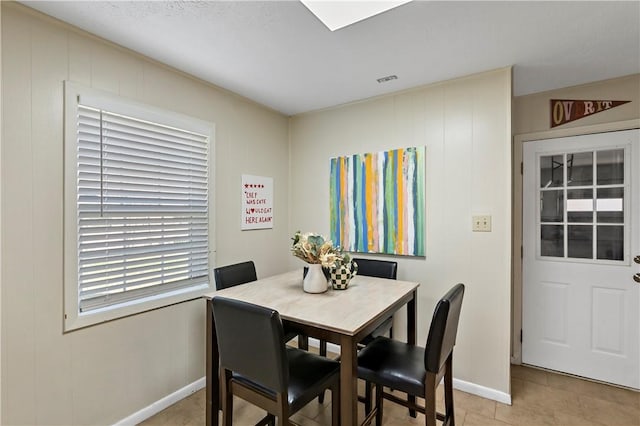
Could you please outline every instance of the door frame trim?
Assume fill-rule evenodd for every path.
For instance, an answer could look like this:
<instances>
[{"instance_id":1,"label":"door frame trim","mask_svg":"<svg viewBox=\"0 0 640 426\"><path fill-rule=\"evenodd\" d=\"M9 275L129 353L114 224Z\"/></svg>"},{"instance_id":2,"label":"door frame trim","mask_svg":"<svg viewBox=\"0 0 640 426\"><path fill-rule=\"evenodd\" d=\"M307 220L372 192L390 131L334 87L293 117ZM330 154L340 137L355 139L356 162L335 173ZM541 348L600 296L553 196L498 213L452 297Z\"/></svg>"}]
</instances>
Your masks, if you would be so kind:
<instances>
[{"instance_id":1,"label":"door frame trim","mask_svg":"<svg viewBox=\"0 0 640 426\"><path fill-rule=\"evenodd\" d=\"M511 310L512 314L511 327L511 363L516 364L522 364L522 349L521 340L523 296L522 287L522 264L521 249L523 242L522 234L523 230L523 178L520 165L523 161L523 143L539 140L559 138L571 136L579 136L591 134L636 129L640 129L640 118L636 119L585 126L557 129L513 135L512 144L512 257L512 263L511 267L512 275Z\"/></svg>"}]
</instances>

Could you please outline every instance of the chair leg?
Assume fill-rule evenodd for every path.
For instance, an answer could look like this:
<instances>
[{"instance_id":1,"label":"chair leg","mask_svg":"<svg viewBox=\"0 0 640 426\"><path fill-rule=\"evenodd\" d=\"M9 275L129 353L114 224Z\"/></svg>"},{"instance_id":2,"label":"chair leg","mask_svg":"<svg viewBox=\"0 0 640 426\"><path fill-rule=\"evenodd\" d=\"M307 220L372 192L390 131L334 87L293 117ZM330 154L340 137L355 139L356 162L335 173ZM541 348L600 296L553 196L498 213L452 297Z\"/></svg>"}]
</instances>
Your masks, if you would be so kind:
<instances>
[{"instance_id":1,"label":"chair leg","mask_svg":"<svg viewBox=\"0 0 640 426\"><path fill-rule=\"evenodd\" d=\"M416 397L412 395L407 395L407 401L415 406L416 402ZM417 417L417 411L413 409L408 409L410 417L415 418ZM391 327L389 331L389 335L392 340L393 338L393 327Z\"/></svg>"},{"instance_id":2,"label":"chair leg","mask_svg":"<svg viewBox=\"0 0 640 426\"><path fill-rule=\"evenodd\" d=\"M332 417L331 422L332 426L340 426L340 400L339 383L331 387L332 409Z\"/></svg>"},{"instance_id":3,"label":"chair leg","mask_svg":"<svg viewBox=\"0 0 640 426\"><path fill-rule=\"evenodd\" d=\"M369 414L371 412L372 406L372 395L373 385L371 382L365 381L365 400L364 402L365 416Z\"/></svg>"},{"instance_id":4,"label":"chair leg","mask_svg":"<svg viewBox=\"0 0 640 426\"><path fill-rule=\"evenodd\" d=\"M376 408L376 417L375 415L376 420L375 422L376 426L382 426L383 412L383 401L384 403L383 394L383 386L380 384L375 385L376 392L375 390Z\"/></svg>"},{"instance_id":5,"label":"chair leg","mask_svg":"<svg viewBox=\"0 0 640 426\"><path fill-rule=\"evenodd\" d=\"M233 422L233 395L231 391L231 374L228 370L224 370L223 377L223 426L232 426Z\"/></svg>"},{"instance_id":6,"label":"chair leg","mask_svg":"<svg viewBox=\"0 0 640 426\"><path fill-rule=\"evenodd\" d=\"M416 402L416 397L413 395L408 395L407 397L407 401L411 404L415 406ZM415 418L417 417L417 413L416 410L412 409L409 409L409 413L410 417Z\"/></svg>"},{"instance_id":7,"label":"chair leg","mask_svg":"<svg viewBox=\"0 0 640 426\"><path fill-rule=\"evenodd\" d=\"M452 352L448 358L446 362L446 367L444 378L444 388L445 410L445 421L451 426L455 426L454 406L453 401L452 372Z\"/></svg>"},{"instance_id":8,"label":"chair leg","mask_svg":"<svg viewBox=\"0 0 640 426\"><path fill-rule=\"evenodd\" d=\"M319 340L319 354L324 357L326 357L327 353L327 342L323 340ZM323 391L318 397L318 402L322 404L324 401L325 391Z\"/></svg>"},{"instance_id":9,"label":"chair leg","mask_svg":"<svg viewBox=\"0 0 640 426\"><path fill-rule=\"evenodd\" d=\"M437 384L436 381L436 374L431 373L427 371L425 379L425 422L426 426L436 426L436 392L435 392Z\"/></svg>"},{"instance_id":10,"label":"chair leg","mask_svg":"<svg viewBox=\"0 0 640 426\"><path fill-rule=\"evenodd\" d=\"M272 414L268 413L263 419L258 422L255 426L275 426L275 416Z\"/></svg>"},{"instance_id":11,"label":"chair leg","mask_svg":"<svg viewBox=\"0 0 640 426\"><path fill-rule=\"evenodd\" d=\"M289 418L290 413L289 410L289 406L288 401L286 397L286 392L281 392L276 394L276 403L277 411L276 416L278 419L278 424L287 426L291 425Z\"/></svg>"}]
</instances>

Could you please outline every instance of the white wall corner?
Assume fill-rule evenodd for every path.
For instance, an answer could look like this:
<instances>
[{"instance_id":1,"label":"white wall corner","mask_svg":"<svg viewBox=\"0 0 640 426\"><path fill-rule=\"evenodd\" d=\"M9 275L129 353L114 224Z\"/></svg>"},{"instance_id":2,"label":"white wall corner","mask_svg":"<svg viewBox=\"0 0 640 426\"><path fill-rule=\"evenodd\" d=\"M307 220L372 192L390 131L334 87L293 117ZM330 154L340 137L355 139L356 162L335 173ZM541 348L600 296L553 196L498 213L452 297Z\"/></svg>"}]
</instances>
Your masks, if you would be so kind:
<instances>
[{"instance_id":1,"label":"white wall corner","mask_svg":"<svg viewBox=\"0 0 640 426\"><path fill-rule=\"evenodd\" d=\"M3 150L2 145L2 135L3 131L2 120L2 77L1 73L2 67L2 35L1 25L2 19L2 8L0 5L0 154ZM0 244L0 319L2 315L2 271L2 252L1 248L2 244ZM1 333L2 328L0 326L0 383L3 383L2 364L2 331ZM2 203L0 202L0 243L2 240ZM2 424L2 386L0 385L0 424ZM0 167L0 184L2 181L2 168ZM0 200L2 199L2 195L1 184L0 187ZM0 165L2 164L2 159L0 155Z\"/></svg>"},{"instance_id":2,"label":"white wall corner","mask_svg":"<svg viewBox=\"0 0 640 426\"><path fill-rule=\"evenodd\" d=\"M478 396L496 401L504 404L511 405L512 403L510 394L494 389L486 387L469 382L454 378L453 381L453 387L458 390Z\"/></svg>"},{"instance_id":3,"label":"white wall corner","mask_svg":"<svg viewBox=\"0 0 640 426\"><path fill-rule=\"evenodd\" d=\"M172 393L142 409L123 419L114 424L114 426L133 426L138 424L183 399L205 387L206 383L205 377L203 377Z\"/></svg>"}]
</instances>

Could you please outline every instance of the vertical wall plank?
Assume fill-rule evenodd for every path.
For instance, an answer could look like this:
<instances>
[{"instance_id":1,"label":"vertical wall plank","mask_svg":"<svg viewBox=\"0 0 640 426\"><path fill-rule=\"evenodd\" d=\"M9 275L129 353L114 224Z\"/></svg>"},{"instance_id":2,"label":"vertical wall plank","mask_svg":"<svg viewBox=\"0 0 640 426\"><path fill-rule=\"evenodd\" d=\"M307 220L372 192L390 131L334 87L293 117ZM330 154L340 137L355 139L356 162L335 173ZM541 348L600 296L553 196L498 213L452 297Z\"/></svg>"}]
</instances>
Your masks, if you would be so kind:
<instances>
[{"instance_id":1,"label":"vertical wall plank","mask_svg":"<svg viewBox=\"0 0 640 426\"><path fill-rule=\"evenodd\" d=\"M443 160L445 151L444 104L445 89L440 85L420 92L423 105L418 108L424 113L422 118L424 128L422 135L424 142L427 146L426 153L426 209L426 224L425 228L426 236L426 269L430 272L420 277L421 286L428 288L438 287L444 284L441 277L446 275L446 267L448 254L441 248L446 244L449 230L447 226L449 210L445 202L450 190L444 178L446 166ZM429 291L420 291L418 305L427 312L431 312L437 302L437 293ZM427 321L417 321L418 337L427 335L429 325Z\"/></svg>"},{"instance_id":2,"label":"vertical wall plank","mask_svg":"<svg viewBox=\"0 0 640 426\"><path fill-rule=\"evenodd\" d=\"M91 87L117 94L119 93L118 68L118 56L112 47L95 42L91 44Z\"/></svg>"},{"instance_id":3,"label":"vertical wall plank","mask_svg":"<svg viewBox=\"0 0 640 426\"><path fill-rule=\"evenodd\" d=\"M35 351L36 359L35 369L36 377L37 424L63 425L72 423L71 413L67 408L71 403L71 360L69 356L70 344L69 339L61 336L61 326L63 319L63 301L60 297L60 290L63 285L62 259L60 248L64 242L60 226L63 220L63 178L61 165L63 161L63 124L61 118L63 114L63 82L67 77L68 65L67 54L68 50L66 33L56 26L39 25L35 22L32 26L31 68L32 96L31 125L32 130L33 194L32 228L33 232L33 252L31 260L37 296L34 301L36 324L38 332Z\"/></svg>"},{"instance_id":4,"label":"vertical wall plank","mask_svg":"<svg viewBox=\"0 0 640 426\"><path fill-rule=\"evenodd\" d=\"M2 270L3 297L2 322L2 355L3 417L0 424L36 424L36 410L35 343L36 339L35 306L33 302L37 296L34 285L33 266L33 234L31 218L33 210L33 177L31 173L33 154L30 117L32 108L31 65L31 22L13 10L3 10L2 18L3 46L3 97L2 194L3 265Z\"/></svg>"},{"instance_id":5,"label":"vertical wall plank","mask_svg":"<svg viewBox=\"0 0 640 426\"><path fill-rule=\"evenodd\" d=\"M69 31L68 36L68 80L90 87L91 85L91 61L92 53L91 40L73 31Z\"/></svg>"},{"instance_id":6,"label":"vertical wall plank","mask_svg":"<svg viewBox=\"0 0 640 426\"><path fill-rule=\"evenodd\" d=\"M454 84L446 86L444 96L444 150L443 155L444 173L441 182L447 190L441 206L431 207L446 209L447 219L446 223L447 235L443 248L448 255L447 266L457 271L461 282L470 282L473 278L473 274L467 266L470 257L471 225L472 206L471 201L475 183L472 178L475 165L472 148L473 144L473 127L474 113L472 99L470 94L477 82L463 79ZM451 283L442 284L451 287Z\"/></svg>"},{"instance_id":7,"label":"vertical wall plank","mask_svg":"<svg viewBox=\"0 0 640 426\"><path fill-rule=\"evenodd\" d=\"M117 59L115 63L118 64L116 75L118 83L118 94L123 97L135 100L142 100L144 76L142 60L123 51L117 51L114 55Z\"/></svg>"},{"instance_id":8,"label":"vertical wall plank","mask_svg":"<svg viewBox=\"0 0 640 426\"><path fill-rule=\"evenodd\" d=\"M0 98L2 93L2 9L0 6ZM3 119L2 102L0 102L0 176L2 176L2 146L3 136L2 132L3 126L2 127ZM2 290L3 286L2 273L2 244L0 244L0 323L2 319ZM0 241L2 241L2 196L3 192L1 182L0 184ZM0 424L2 421L2 386L0 386ZM0 351L0 378L2 377L3 365L3 358L2 351ZM2 342L2 334L3 330L0 324L0 342Z\"/></svg>"}]
</instances>

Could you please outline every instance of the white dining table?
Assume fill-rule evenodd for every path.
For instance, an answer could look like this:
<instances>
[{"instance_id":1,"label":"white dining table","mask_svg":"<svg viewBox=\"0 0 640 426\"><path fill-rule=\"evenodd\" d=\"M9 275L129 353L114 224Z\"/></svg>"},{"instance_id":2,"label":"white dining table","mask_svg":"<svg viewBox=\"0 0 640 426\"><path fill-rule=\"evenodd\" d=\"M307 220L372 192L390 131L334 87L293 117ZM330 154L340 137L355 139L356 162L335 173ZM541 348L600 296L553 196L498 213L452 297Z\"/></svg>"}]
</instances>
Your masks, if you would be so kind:
<instances>
[{"instance_id":1,"label":"white dining table","mask_svg":"<svg viewBox=\"0 0 640 426\"><path fill-rule=\"evenodd\" d=\"M323 293L312 294L304 292L302 286L303 273L300 269L217 291L213 291L204 295L207 302L206 355L207 362L206 375L206 424L217 426L220 391L218 372L218 349L210 300L218 295L271 308L278 311L288 330L294 330L306 336L317 338L339 345L340 349L340 376L341 426L357 425L357 344L403 306L407 305L407 342L416 344L416 299L419 283L362 276L355 276L346 290L330 289Z\"/></svg>"}]
</instances>

